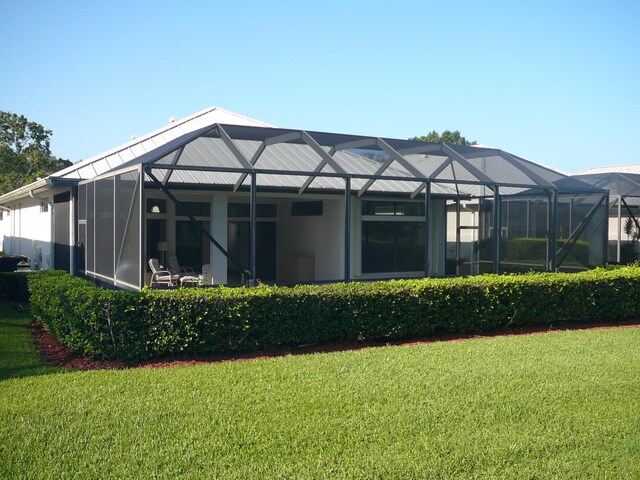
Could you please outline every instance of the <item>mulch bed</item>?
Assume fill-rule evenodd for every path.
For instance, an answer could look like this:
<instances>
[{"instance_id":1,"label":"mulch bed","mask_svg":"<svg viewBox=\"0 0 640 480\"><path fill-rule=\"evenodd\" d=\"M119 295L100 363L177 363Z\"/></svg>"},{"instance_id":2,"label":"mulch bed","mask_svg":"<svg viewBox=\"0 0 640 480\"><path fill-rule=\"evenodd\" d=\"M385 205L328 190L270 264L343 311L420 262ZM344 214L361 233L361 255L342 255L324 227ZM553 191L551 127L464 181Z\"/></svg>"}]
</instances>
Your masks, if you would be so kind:
<instances>
[{"instance_id":1,"label":"mulch bed","mask_svg":"<svg viewBox=\"0 0 640 480\"><path fill-rule=\"evenodd\" d=\"M243 361L264 359L283 356L356 350L373 347L388 346L408 346L447 341L457 341L490 338L501 336L511 336L547 333L551 331L576 330L589 330L615 328L631 328L640 326L640 320L636 319L631 321L613 322L604 322L597 324L584 324L580 323L563 325L557 328L531 326L506 329L499 331L477 335L445 334L420 339L382 342L340 342L328 344L318 344L243 354L232 356L219 355L211 356L175 356L168 358L157 358L134 364L129 364L119 361L98 359L72 351L60 344L54 336L43 328L42 324L35 322L30 325L31 333L35 344L44 362L49 365L76 370L102 370L132 368L157 368L196 365L229 361Z\"/></svg>"}]
</instances>

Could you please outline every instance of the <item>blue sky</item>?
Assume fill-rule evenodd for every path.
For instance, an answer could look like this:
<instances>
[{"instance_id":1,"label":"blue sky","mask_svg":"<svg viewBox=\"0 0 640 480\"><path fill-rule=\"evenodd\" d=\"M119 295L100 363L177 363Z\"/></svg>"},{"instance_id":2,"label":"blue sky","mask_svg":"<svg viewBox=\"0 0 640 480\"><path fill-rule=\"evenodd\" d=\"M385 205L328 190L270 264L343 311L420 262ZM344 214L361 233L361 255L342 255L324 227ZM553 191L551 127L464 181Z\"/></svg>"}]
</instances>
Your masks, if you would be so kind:
<instances>
[{"instance_id":1,"label":"blue sky","mask_svg":"<svg viewBox=\"0 0 640 480\"><path fill-rule=\"evenodd\" d=\"M320 2L114 1L109 2L0 0L0 64L0 109L23 114L53 130L52 153L77 162L167 124L170 116L180 118L214 105L282 127L404 138L436 130L459 129L466 137L571 173L593 166L640 163L635 146L640 130L640 1L495 2L453 1Z\"/></svg>"}]
</instances>

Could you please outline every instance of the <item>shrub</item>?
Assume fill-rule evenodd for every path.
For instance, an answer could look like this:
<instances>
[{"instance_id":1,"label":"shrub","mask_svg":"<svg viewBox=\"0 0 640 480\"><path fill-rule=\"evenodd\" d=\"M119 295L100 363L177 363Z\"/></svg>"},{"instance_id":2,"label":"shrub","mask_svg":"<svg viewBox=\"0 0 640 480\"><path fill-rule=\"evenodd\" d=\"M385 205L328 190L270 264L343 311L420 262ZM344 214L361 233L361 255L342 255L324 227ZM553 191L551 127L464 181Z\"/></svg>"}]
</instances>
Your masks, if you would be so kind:
<instances>
[{"instance_id":1,"label":"shrub","mask_svg":"<svg viewBox=\"0 0 640 480\"><path fill-rule=\"evenodd\" d=\"M28 294L26 273L6 272L0 272L0 299L5 300L19 302L27 302L29 297Z\"/></svg>"},{"instance_id":2,"label":"shrub","mask_svg":"<svg viewBox=\"0 0 640 480\"><path fill-rule=\"evenodd\" d=\"M67 275L29 275L32 311L59 340L70 348L94 355L131 360L184 352L206 354L248 351L321 342L415 338L436 333L453 332L464 333L485 332L508 326L539 325L555 325L567 322L589 322L635 318L640 314L640 266L611 269L598 269L576 274L487 275L452 279L432 279L285 287L183 289L163 291L145 289L141 292L114 291L97 288L87 281Z\"/></svg>"},{"instance_id":3,"label":"shrub","mask_svg":"<svg viewBox=\"0 0 640 480\"><path fill-rule=\"evenodd\" d=\"M547 244L547 238L500 238L500 260L504 262L544 263L546 258ZM563 263L565 265L589 266L589 243L582 240L577 240L568 253ZM488 260L493 258L493 238L487 238L479 241L478 247L480 252L480 257L484 260ZM559 248L567 242L563 239L559 239L557 242Z\"/></svg>"}]
</instances>

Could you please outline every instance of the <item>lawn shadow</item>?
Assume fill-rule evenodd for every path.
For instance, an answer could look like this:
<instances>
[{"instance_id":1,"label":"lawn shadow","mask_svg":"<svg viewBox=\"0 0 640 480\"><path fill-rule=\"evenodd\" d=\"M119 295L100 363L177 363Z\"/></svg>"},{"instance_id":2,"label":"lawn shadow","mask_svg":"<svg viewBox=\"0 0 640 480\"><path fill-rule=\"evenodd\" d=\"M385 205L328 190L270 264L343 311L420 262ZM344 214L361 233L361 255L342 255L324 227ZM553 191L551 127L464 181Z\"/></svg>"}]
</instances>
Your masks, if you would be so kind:
<instances>
[{"instance_id":1,"label":"lawn shadow","mask_svg":"<svg viewBox=\"0 0 640 480\"><path fill-rule=\"evenodd\" d=\"M61 372L63 369L47 365L40 355L33 341L29 326L32 321L29 311L18 311L7 302L0 302L0 381L15 378L44 375Z\"/></svg>"}]
</instances>

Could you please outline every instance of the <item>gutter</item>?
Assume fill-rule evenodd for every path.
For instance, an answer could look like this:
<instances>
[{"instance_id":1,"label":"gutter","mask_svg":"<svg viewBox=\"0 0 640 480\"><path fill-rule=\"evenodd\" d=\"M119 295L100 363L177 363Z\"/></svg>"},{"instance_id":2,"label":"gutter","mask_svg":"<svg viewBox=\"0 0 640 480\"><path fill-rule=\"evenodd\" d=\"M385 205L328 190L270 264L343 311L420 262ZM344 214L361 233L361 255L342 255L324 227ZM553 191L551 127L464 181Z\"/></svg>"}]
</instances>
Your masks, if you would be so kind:
<instances>
[{"instance_id":1,"label":"gutter","mask_svg":"<svg viewBox=\"0 0 640 480\"><path fill-rule=\"evenodd\" d=\"M0 196L0 203L7 203L10 201L14 200L28 196L30 192L52 184L51 178L47 177L47 178L36 181L12 191Z\"/></svg>"},{"instance_id":2,"label":"gutter","mask_svg":"<svg viewBox=\"0 0 640 480\"><path fill-rule=\"evenodd\" d=\"M53 206L53 202L48 199L47 198L38 196L33 193L33 190L29 190L29 197L33 198L34 199L49 204L52 208Z\"/></svg>"}]
</instances>

